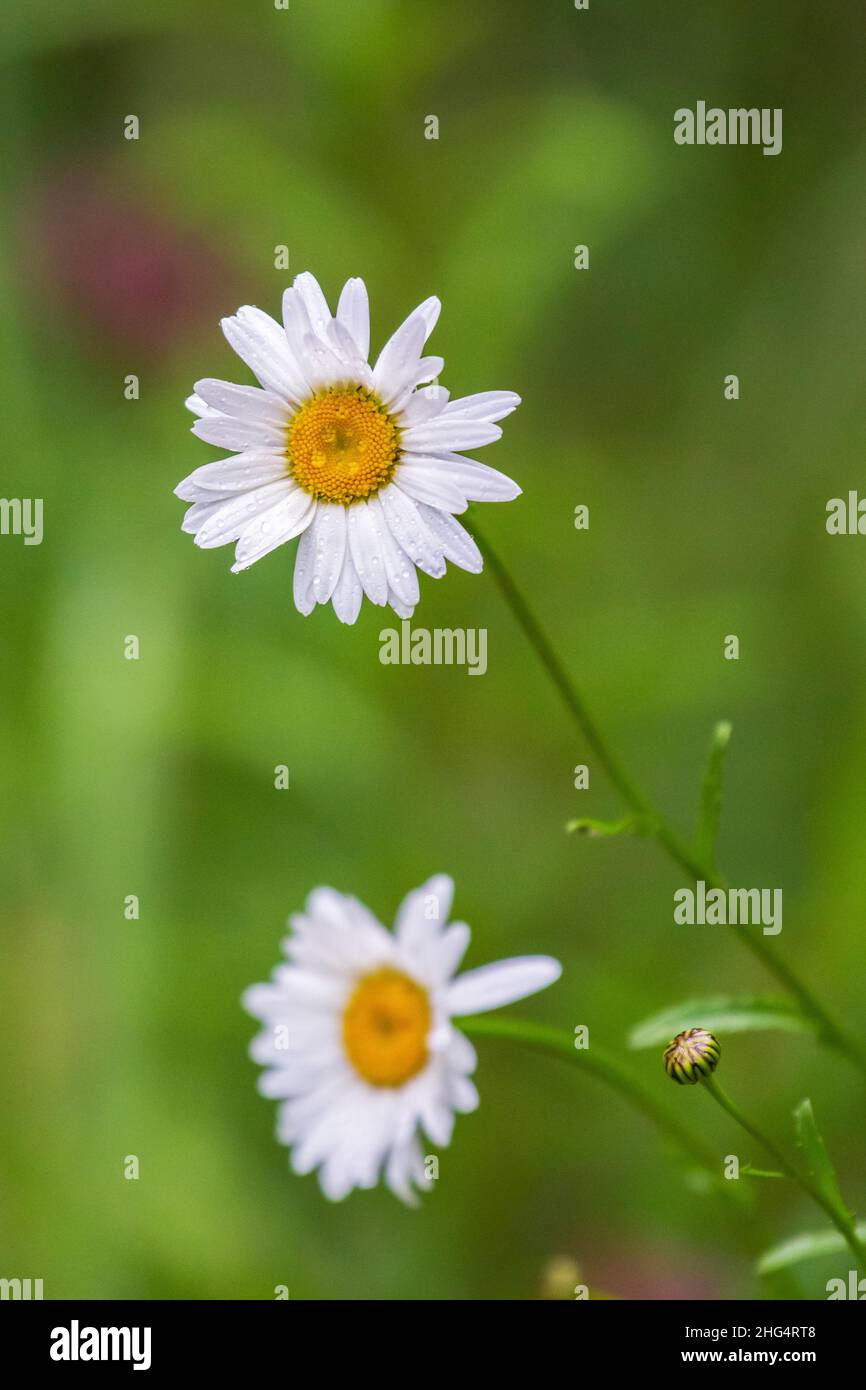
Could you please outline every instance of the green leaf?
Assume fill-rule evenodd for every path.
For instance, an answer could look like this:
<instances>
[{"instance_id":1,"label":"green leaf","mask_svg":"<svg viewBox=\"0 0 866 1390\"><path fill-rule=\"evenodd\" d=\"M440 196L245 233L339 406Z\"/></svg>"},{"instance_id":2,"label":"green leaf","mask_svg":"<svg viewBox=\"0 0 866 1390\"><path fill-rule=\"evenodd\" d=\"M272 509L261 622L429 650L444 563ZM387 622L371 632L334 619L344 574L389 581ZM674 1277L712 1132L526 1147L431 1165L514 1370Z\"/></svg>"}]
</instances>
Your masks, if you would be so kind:
<instances>
[{"instance_id":1,"label":"green leaf","mask_svg":"<svg viewBox=\"0 0 866 1390\"><path fill-rule=\"evenodd\" d=\"M732 727L728 721L720 721L714 726L707 763L702 782L695 838L695 850L698 861L714 868L716 844L722 810L722 787L724 759L730 739Z\"/></svg>"},{"instance_id":2,"label":"green leaf","mask_svg":"<svg viewBox=\"0 0 866 1390\"><path fill-rule=\"evenodd\" d=\"M720 995L694 998L671 1006L637 1024L630 1032L628 1042L632 1049L642 1049L665 1044L679 1033L690 1027L699 1027L728 1033L752 1031L781 1030L795 1032L815 1032L815 1021L801 1011L795 1001L785 996L736 996Z\"/></svg>"},{"instance_id":3,"label":"green leaf","mask_svg":"<svg viewBox=\"0 0 866 1390\"><path fill-rule=\"evenodd\" d=\"M769 1275L801 1262L843 1252L848 1249L847 1243L839 1232L831 1230L819 1232L805 1233L792 1238L769 1249L761 1256L757 1264L758 1275ZM860 1223L855 1230L859 1240L866 1240L866 1223Z\"/></svg>"},{"instance_id":4,"label":"green leaf","mask_svg":"<svg viewBox=\"0 0 866 1390\"><path fill-rule=\"evenodd\" d=\"M797 1107L794 1113L796 1126L797 1142L803 1153L810 1173L829 1203L849 1221L853 1223L853 1213L849 1211L842 1195L835 1169L830 1159L822 1136L818 1128L810 1099L806 1098Z\"/></svg>"},{"instance_id":5,"label":"green leaf","mask_svg":"<svg viewBox=\"0 0 866 1390\"><path fill-rule=\"evenodd\" d=\"M567 822L565 828L567 833L576 833L591 837L608 837L623 834L638 835L647 834L647 826L645 821L638 817L632 816L627 816L618 821L610 822L589 818L577 818Z\"/></svg>"}]
</instances>

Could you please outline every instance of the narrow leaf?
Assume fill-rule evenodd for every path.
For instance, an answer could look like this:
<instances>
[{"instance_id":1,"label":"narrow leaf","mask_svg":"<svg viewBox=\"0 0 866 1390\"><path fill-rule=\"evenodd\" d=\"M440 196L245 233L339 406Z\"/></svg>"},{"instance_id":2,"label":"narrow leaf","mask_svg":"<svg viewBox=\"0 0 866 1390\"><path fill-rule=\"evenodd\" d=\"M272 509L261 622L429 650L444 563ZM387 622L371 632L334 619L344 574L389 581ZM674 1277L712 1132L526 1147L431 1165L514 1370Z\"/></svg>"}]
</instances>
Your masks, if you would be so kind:
<instances>
[{"instance_id":1,"label":"narrow leaf","mask_svg":"<svg viewBox=\"0 0 866 1390\"><path fill-rule=\"evenodd\" d=\"M806 1098L797 1107L794 1113L796 1126L797 1142L805 1157L810 1173L829 1202L848 1220L853 1222L853 1215L846 1206L839 1184L837 1175L816 1122L810 1098Z\"/></svg>"},{"instance_id":2,"label":"narrow leaf","mask_svg":"<svg viewBox=\"0 0 866 1390\"><path fill-rule=\"evenodd\" d=\"M731 723L721 720L714 727L701 789L695 839L695 851L699 862L714 868L716 846L721 816L722 800L723 764L731 734Z\"/></svg>"},{"instance_id":3,"label":"narrow leaf","mask_svg":"<svg viewBox=\"0 0 866 1390\"><path fill-rule=\"evenodd\" d=\"M760 1258L757 1265L757 1270L760 1275L768 1275L779 1271L791 1265L810 1260L847 1251L848 1247L840 1232L832 1230L808 1233L794 1237L767 1250ZM859 1240L866 1240L866 1223L860 1223L855 1230Z\"/></svg>"},{"instance_id":4,"label":"narrow leaf","mask_svg":"<svg viewBox=\"0 0 866 1390\"><path fill-rule=\"evenodd\" d=\"M815 1032L815 1021L802 1012L793 1000L785 996L733 996L721 995L695 998L670 1006L634 1026L628 1037L629 1046L636 1050L664 1044L689 1027L699 1027L727 1033L754 1031L781 1030L795 1032Z\"/></svg>"}]
</instances>

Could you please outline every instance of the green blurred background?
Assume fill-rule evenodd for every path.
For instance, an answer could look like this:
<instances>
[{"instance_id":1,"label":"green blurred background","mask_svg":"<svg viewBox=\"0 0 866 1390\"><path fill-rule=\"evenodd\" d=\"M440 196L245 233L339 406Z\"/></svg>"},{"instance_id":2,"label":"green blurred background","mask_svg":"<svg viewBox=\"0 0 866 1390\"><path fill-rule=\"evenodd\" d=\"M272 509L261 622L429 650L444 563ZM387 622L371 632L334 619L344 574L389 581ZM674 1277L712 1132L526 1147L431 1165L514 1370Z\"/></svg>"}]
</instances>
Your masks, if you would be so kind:
<instances>
[{"instance_id":1,"label":"green blurred background","mask_svg":"<svg viewBox=\"0 0 866 1390\"><path fill-rule=\"evenodd\" d=\"M720 859L734 884L784 888L785 929L774 944L856 1027L863 1028L866 541L825 535L824 506L862 478L866 205L861 7L852 3L623 0L576 13L570 0L333 0L262 3L84 0L75 6L7 0L0 21L4 190L0 360L4 399L2 495L45 498L45 543L2 537L3 1099L0 1109L0 1275L44 1278L46 1297L269 1298L280 1283L296 1298L538 1297L551 1259L570 1257L591 1286L625 1298L819 1296L850 1258L805 1265L774 1287L753 1274L761 1249L822 1221L785 1183L762 1184L753 1210L691 1190L681 1164L640 1116L577 1071L496 1040L479 1039L481 1110L459 1121L435 1191L413 1212L379 1189L331 1207L274 1142L275 1105L257 1097L240 991L271 972L286 917L319 882L358 894L388 923L403 893L437 870L457 879L456 913L474 927L468 965L516 952L554 952L567 967L558 986L515 1010L622 1049L632 1023L687 994L772 985L724 928L673 928L672 894L683 878L650 843L566 837L567 817L621 812L598 767L587 792L573 790L573 767L587 757L488 575L422 579L421 625L488 627L489 672L380 666L378 633L391 619L367 604L351 630L324 609L303 620L291 604L291 549L232 577L229 550L200 553L182 532L175 483L217 453L193 439L182 403L197 376L252 380L220 336L217 319L247 301L276 313L287 275L273 267L278 244L334 298L350 274L370 287L374 347L430 292L445 302L433 343L452 394L511 387L525 399L488 458L524 487L516 504L477 509L625 759L687 830L712 721L734 721ZM809 1093L851 1204L866 1206L862 1080L805 1038L769 1034L723 1038L725 1085L780 1135L795 1103ZM784 152L674 146L672 112L697 102L784 108ZM671 1088L653 1051L629 1062L719 1152L755 1158L704 1094ZM740 662L722 660L724 634L740 635ZM741 400L722 398L726 373L740 374ZM575 504L591 507L590 531L573 530ZM140 1181L123 1180L124 1155L139 1155ZM273 790L277 763L291 767L291 790ZM126 895L140 895L141 921L123 919ZM139 142L122 138L125 115L140 116ZM141 400L123 399L126 374L140 376ZM573 269L576 244L590 245L590 270ZM140 661L124 660L125 635L139 636ZM439 141L423 138L428 114L440 118Z\"/></svg>"}]
</instances>

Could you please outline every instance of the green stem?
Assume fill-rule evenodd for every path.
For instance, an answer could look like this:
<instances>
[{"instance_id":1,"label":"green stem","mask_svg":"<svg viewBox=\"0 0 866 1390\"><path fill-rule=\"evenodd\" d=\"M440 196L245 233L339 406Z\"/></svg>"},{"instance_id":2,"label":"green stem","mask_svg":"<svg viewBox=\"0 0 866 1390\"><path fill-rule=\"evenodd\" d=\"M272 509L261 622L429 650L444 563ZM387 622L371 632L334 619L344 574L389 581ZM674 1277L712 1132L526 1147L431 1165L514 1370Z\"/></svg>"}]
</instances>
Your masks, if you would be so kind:
<instances>
[{"instance_id":1,"label":"green stem","mask_svg":"<svg viewBox=\"0 0 866 1390\"><path fill-rule=\"evenodd\" d=\"M701 1083L714 1100L734 1119L736 1123L771 1155L786 1176L796 1181L831 1220L845 1240L857 1260L861 1275L866 1269L866 1250L856 1233L856 1229L852 1220L834 1204L812 1180L810 1176L802 1171L792 1163L773 1141L760 1131L730 1098L714 1077L701 1077Z\"/></svg>"},{"instance_id":2,"label":"green stem","mask_svg":"<svg viewBox=\"0 0 866 1390\"><path fill-rule=\"evenodd\" d=\"M710 887L726 890L726 880L709 864L702 863L660 810L624 768L605 739L541 625L527 603L504 563L474 525L474 535L506 601L579 729L625 802L639 817L645 830L694 881L702 880ZM833 1017L812 991L762 937L750 932L744 924L732 924L732 930L762 964L799 1002L804 1011L815 1020L822 1040L847 1056L866 1076L866 1055L856 1037L840 1022Z\"/></svg>"},{"instance_id":3,"label":"green stem","mask_svg":"<svg viewBox=\"0 0 866 1390\"><path fill-rule=\"evenodd\" d=\"M538 1050L575 1064L587 1073L606 1083L624 1096L662 1132L667 1134L678 1146L716 1179L718 1166L714 1157L680 1121L657 1101L653 1093L634 1077L614 1054L594 1043L588 1048L575 1048L573 1036L558 1029L525 1021L488 1015L480 1017L474 1016L458 1020L459 1027L468 1034L503 1038L527 1044Z\"/></svg>"}]
</instances>

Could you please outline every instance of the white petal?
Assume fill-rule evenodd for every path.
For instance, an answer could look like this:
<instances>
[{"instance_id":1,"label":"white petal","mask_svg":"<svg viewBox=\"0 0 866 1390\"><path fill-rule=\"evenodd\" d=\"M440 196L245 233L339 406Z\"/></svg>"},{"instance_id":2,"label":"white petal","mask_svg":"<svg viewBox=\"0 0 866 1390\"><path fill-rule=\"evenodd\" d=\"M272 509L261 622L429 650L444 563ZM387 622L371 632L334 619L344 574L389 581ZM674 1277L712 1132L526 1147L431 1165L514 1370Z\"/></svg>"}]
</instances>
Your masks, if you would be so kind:
<instances>
[{"instance_id":1,"label":"white petal","mask_svg":"<svg viewBox=\"0 0 866 1390\"><path fill-rule=\"evenodd\" d=\"M366 360L369 356L370 322L368 294L363 280L359 278L351 278L346 283L340 296L337 311L337 317L351 335L361 356Z\"/></svg>"},{"instance_id":2,"label":"white petal","mask_svg":"<svg viewBox=\"0 0 866 1390\"><path fill-rule=\"evenodd\" d=\"M296 556L293 578L293 596L296 608L302 614L307 617L316 605L313 587L315 548L312 524L302 533Z\"/></svg>"},{"instance_id":3,"label":"white petal","mask_svg":"<svg viewBox=\"0 0 866 1390\"><path fill-rule=\"evenodd\" d=\"M331 971L284 962L275 967L272 976L273 986L283 1000L302 1011L317 1010L323 1005L341 1005L345 1000L345 981L337 980Z\"/></svg>"},{"instance_id":4,"label":"white petal","mask_svg":"<svg viewBox=\"0 0 866 1390\"><path fill-rule=\"evenodd\" d=\"M458 417L491 422L503 418L512 412L521 402L521 398L516 393L508 391L488 391L467 396L450 401L445 409L449 418Z\"/></svg>"},{"instance_id":5,"label":"white petal","mask_svg":"<svg viewBox=\"0 0 866 1390\"><path fill-rule=\"evenodd\" d=\"M446 452L434 457L446 480L459 488L468 500L489 501L509 501L521 495L521 489L512 479L487 465L454 453ZM428 462L435 460L432 455Z\"/></svg>"},{"instance_id":6,"label":"white petal","mask_svg":"<svg viewBox=\"0 0 866 1390\"><path fill-rule=\"evenodd\" d=\"M257 1086L260 1094L270 1099L285 1099L303 1095L325 1083L333 1076L341 1074L339 1066L320 1058L314 1059L306 1053L284 1054L278 1066L259 1075Z\"/></svg>"},{"instance_id":7,"label":"white petal","mask_svg":"<svg viewBox=\"0 0 866 1390\"><path fill-rule=\"evenodd\" d=\"M470 942L471 932L467 924L456 922L447 927L435 945L432 957L437 984L444 984L457 970Z\"/></svg>"},{"instance_id":8,"label":"white petal","mask_svg":"<svg viewBox=\"0 0 866 1390\"><path fill-rule=\"evenodd\" d=\"M314 521L311 527L313 547L312 562L312 590L315 601L321 604L326 603L331 599L341 574L346 552L346 508L340 504L319 501Z\"/></svg>"},{"instance_id":9,"label":"white petal","mask_svg":"<svg viewBox=\"0 0 866 1390\"><path fill-rule=\"evenodd\" d=\"M446 1052L447 1059L453 1068L462 1073L467 1074L473 1073L477 1066L477 1053L469 1039L459 1029L453 1028Z\"/></svg>"},{"instance_id":10,"label":"white petal","mask_svg":"<svg viewBox=\"0 0 866 1390\"><path fill-rule=\"evenodd\" d=\"M290 485L290 489L273 507L261 514L244 528L237 544L232 572L237 573L248 568L259 559L306 529L312 521L316 511L316 500L302 489Z\"/></svg>"},{"instance_id":11,"label":"white petal","mask_svg":"<svg viewBox=\"0 0 866 1390\"><path fill-rule=\"evenodd\" d=\"M392 936L366 907L356 898L322 887L313 891L307 899L307 918L293 916L292 926L307 939L319 940L323 936L338 947L343 961L353 968L371 969L386 960L391 960L395 953L395 944Z\"/></svg>"},{"instance_id":12,"label":"white petal","mask_svg":"<svg viewBox=\"0 0 866 1390\"><path fill-rule=\"evenodd\" d=\"M420 517L417 506L394 482L379 491L378 496L390 530L401 548L418 567L433 577L441 577L445 572L445 563L440 545L427 529Z\"/></svg>"},{"instance_id":13,"label":"white petal","mask_svg":"<svg viewBox=\"0 0 866 1390\"><path fill-rule=\"evenodd\" d=\"M388 597L387 601L397 615L402 619L409 619L413 616L416 606L407 604L396 595L393 590L389 588Z\"/></svg>"},{"instance_id":14,"label":"white petal","mask_svg":"<svg viewBox=\"0 0 866 1390\"><path fill-rule=\"evenodd\" d=\"M218 496L214 501L214 494L208 494L209 500L202 499L195 502L187 511L184 516L181 528L186 533L195 535L204 524L224 503L224 499Z\"/></svg>"},{"instance_id":15,"label":"white petal","mask_svg":"<svg viewBox=\"0 0 866 1390\"><path fill-rule=\"evenodd\" d=\"M357 969L368 966L372 968L370 952L363 948L364 961L358 961L359 951L349 952L345 949L345 940L331 932L320 932L313 936L291 936L284 941L283 948L289 960L310 969L327 970L342 974L347 978L353 976Z\"/></svg>"},{"instance_id":16,"label":"white petal","mask_svg":"<svg viewBox=\"0 0 866 1390\"><path fill-rule=\"evenodd\" d=\"M450 1074L448 1089L450 1103L458 1113L470 1113L477 1109L480 1102L479 1094L475 1085L467 1076L458 1074Z\"/></svg>"},{"instance_id":17,"label":"white petal","mask_svg":"<svg viewBox=\"0 0 866 1390\"><path fill-rule=\"evenodd\" d=\"M305 334L303 342L305 361L306 376L316 390L326 389L330 387L350 383L350 368L330 347L323 343L313 334Z\"/></svg>"},{"instance_id":18,"label":"white petal","mask_svg":"<svg viewBox=\"0 0 866 1390\"><path fill-rule=\"evenodd\" d=\"M341 574L333 595L333 607L339 619L343 622L350 625L356 621L363 598L363 589L355 570L350 551L346 548Z\"/></svg>"},{"instance_id":19,"label":"white petal","mask_svg":"<svg viewBox=\"0 0 866 1390\"><path fill-rule=\"evenodd\" d=\"M214 514L199 530L196 536L196 544L203 548L212 548L236 539L249 522L270 509L293 489L290 480L282 480L227 499L217 508Z\"/></svg>"},{"instance_id":20,"label":"white petal","mask_svg":"<svg viewBox=\"0 0 866 1390\"><path fill-rule=\"evenodd\" d=\"M420 389L439 389L435 380L443 369L444 363L442 358L427 357L419 359L413 371L407 376L405 388L391 403L389 407L390 413L396 418L401 419L404 409ZM444 412L440 412L428 418L438 418Z\"/></svg>"},{"instance_id":21,"label":"white petal","mask_svg":"<svg viewBox=\"0 0 866 1390\"><path fill-rule=\"evenodd\" d=\"M322 1165L319 1175L320 1186L325 1197L334 1202L339 1202L345 1199L353 1189L355 1185L350 1167L344 1154L333 1155Z\"/></svg>"},{"instance_id":22,"label":"white petal","mask_svg":"<svg viewBox=\"0 0 866 1390\"><path fill-rule=\"evenodd\" d=\"M446 558L459 567L471 573L480 573L483 568L483 557L474 539L464 527L451 516L440 510L421 504L419 510L429 530L437 536L442 545Z\"/></svg>"},{"instance_id":23,"label":"white petal","mask_svg":"<svg viewBox=\"0 0 866 1390\"><path fill-rule=\"evenodd\" d=\"M338 320L334 319L329 326L328 335L328 346L344 366L344 378L371 388L373 384L372 373L366 360L359 352L350 333Z\"/></svg>"},{"instance_id":24,"label":"white petal","mask_svg":"<svg viewBox=\"0 0 866 1390\"><path fill-rule=\"evenodd\" d=\"M431 334L437 323L441 312L441 301L435 296L430 296L414 311L423 317L426 327L427 337Z\"/></svg>"},{"instance_id":25,"label":"white petal","mask_svg":"<svg viewBox=\"0 0 866 1390\"><path fill-rule=\"evenodd\" d=\"M290 414L285 400L273 393L259 388L231 383L216 379L204 379L195 383L195 393L209 406L225 415L238 419L257 421L274 426L278 429L284 429Z\"/></svg>"},{"instance_id":26,"label":"white petal","mask_svg":"<svg viewBox=\"0 0 866 1390\"><path fill-rule=\"evenodd\" d=\"M322 341L326 341L327 330L332 317L327 301L316 278L309 272L304 272L295 277L293 287L301 299L307 312L313 331Z\"/></svg>"},{"instance_id":27,"label":"white petal","mask_svg":"<svg viewBox=\"0 0 866 1390\"><path fill-rule=\"evenodd\" d=\"M419 315L408 319L391 337L378 357L373 373L373 384L385 405L389 406L414 387L418 379L420 356L427 333L424 319Z\"/></svg>"},{"instance_id":28,"label":"white petal","mask_svg":"<svg viewBox=\"0 0 866 1390\"><path fill-rule=\"evenodd\" d=\"M262 311L253 306L242 306L236 315L222 320L221 327L232 348L251 369L263 387L295 404L299 403L306 393L297 373L285 336L277 323Z\"/></svg>"},{"instance_id":29,"label":"white petal","mask_svg":"<svg viewBox=\"0 0 866 1390\"><path fill-rule=\"evenodd\" d=\"M437 297L432 296L419 305L398 328L382 349L374 370L375 387L386 405L396 402L419 383L439 374L444 364L441 358L420 359L420 354L426 340L438 320L441 304ZM436 364L430 371L426 364Z\"/></svg>"},{"instance_id":30,"label":"white petal","mask_svg":"<svg viewBox=\"0 0 866 1390\"><path fill-rule=\"evenodd\" d=\"M282 313L284 330L289 352L305 385L308 393L312 388L307 370L308 365L305 344L305 338L314 332L303 300L296 290L289 288L284 291L282 302Z\"/></svg>"},{"instance_id":31,"label":"white petal","mask_svg":"<svg viewBox=\"0 0 866 1390\"><path fill-rule=\"evenodd\" d=\"M278 454L261 451L246 451L212 463L200 466L180 486L188 484L212 494L230 494L250 490L288 477L285 458ZM180 490L176 488L177 495L182 496Z\"/></svg>"},{"instance_id":32,"label":"white petal","mask_svg":"<svg viewBox=\"0 0 866 1390\"><path fill-rule=\"evenodd\" d=\"M294 1172L302 1176L311 1172L320 1165L337 1146L340 1135L341 1115L338 1111L320 1115L311 1125L300 1143L293 1149L291 1157L291 1166Z\"/></svg>"},{"instance_id":33,"label":"white petal","mask_svg":"<svg viewBox=\"0 0 866 1390\"><path fill-rule=\"evenodd\" d=\"M453 898L454 886L453 880L447 875L439 874L433 876L421 886L408 893L399 907L395 922L395 931L401 948L411 952L432 940L438 939L448 921Z\"/></svg>"},{"instance_id":34,"label":"white petal","mask_svg":"<svg viewBox=\"0 0 866 1390\"><path fill-rule=\"evenodd\" d=\"M185 407L198 416L214 415L218 415L222 413L214 409L205 402L196 394L192 394L184 401Z\"/></svg>"},{"instance_id":35,"label":"white petal","mask_svg":"<svg viewBox=\"0 0 866 1390\"><path fill-rule=\"evenodd\" d=\"M222 500L212 492L208 495L208 490L203 488L194 481L193 475L189 475L186 479L182 480L174 490L174 494L181 499L190 502L210 502Z\"/></svg>"},{"instance_id":36,"label":"white petal","mask_svg":"<svg viewBox=\"0 0 866 1390\"><path fill-rule=\"evenodd\" d=\"M410 454L401 461L394 475L394 481L403 491L417 502L452 513L462 513L468 507L468 500L455 479L449 478L445 469L432 458L424 462Z\"/></svg>"},{"instance_id":37,"label":"white petal","mask_svg":"<svg viewBox=\"0 0 866 1390\"><path fill-rule=\"evenodd\" d=\"M281 427L258 420L240 420L221 415L198 418L192 428L192 432L196 437L220 448L235 451L266 448L278 452L285 446L285 434Z\"/></svg>"},{"instance_id":38,"label":"white petal","mask_svg":"<svg viewBox=\"0 0 866 1390\"><path fill-rule=\"evenodd\" d=\"M385 1180L391 1191L408 1206L417 1207L419 1203L418 1197L412 1186L413 1178L417 1183L425 1178L423 1160L417 1143L414 1139L406 1143L394 1147L389 1156L385 1172Z\"/></svg>"},{"instance_id":39,"label":"white petal","mask_svg":"<svg viewBox=\"0 0 866 1390\"><path fill-rule=\"evenodd\" d=\"M500 438L502 432L500 426L484 421L464 420L459 417L451 420L445 411L442 414L429 421L405 431L403 437L404 447L409 451L434 453L480 447Z\"/></svg>"},{"instance_id":40,"label":"white petal","mask_svg":"<svg viewBox=\"0 0 866 1390\"><path fill-rule=\"evenodd\" d=\"M419 600L419 587L415 568L392 535L378 495L368 499L367 503L375 528L379 552L382 558L389 587L401 605L412 610Z\"/></svg>"},{"instance_id":41,"label":"white petal","mask_svg":"<svg viewBox=\"0 0 866 1390\"><path fill-rule=\"evenodd\" d=\"M350 1073L341 1069L332 1069L326 1073L321 1071L316 1086L301 1094L294 1094L280 1112L280 1129L285 1137L292 1132L296 1134L307 1128L312 1120L329 1108L345 1102L356 1087L354 1079Z\"/></svg>"},{"instance_id":42,"label":"white petal","mask_svg":"<svg viewBox=\"0 0 866 1390\"><path fill-rule=\"evenodd\" d=\"M449 393L446 388L436 385L414 390L398 412L398 424L404 429L435 417L443 411L449 399Z\"/></svg>"},{"instance_id":43,"label":"white petal","mask_svg":"<svg viewBox=\"0 0 866 1390\"><path fill-rule=\"evenodd\" d=\"M343 1059L343 1047L338 1028L331 1027L330 1032L320 1025L318 1032L303 1027L299 1022L286 1015L269 1019L267 1027L252 1040L249 1049L249 1056L261 1066L282 1068L290 1061L299 1065L314 1058L316 1066L329 1064L338 1067Z\"/></svg>"},{"instance_id":44,"label":"white petal","mask_svg":"<svg viewBox=\"0 0 866 1390\"><path fill-rule=\"evenodd\" d=\"M415 383L416 386L433 382L441 373L444 367L444 358L437 356L427 356L420 359Z\"/></svg>"},{"instance_id":45,"label":"white petal","mask_svg":"<svg viewBox=\"0 0 866 1390\"><path fill-rule=\"evenodd\" d=\"M240 1002L248 1013L252 1013L254 1019L260 1019L267 1023L270 1018L285 1013L286 995L277 984L251 984L240 996ZM320 980L328 980L326 974L321 974Z\"/></svg>"},{"instance_id":46,"label":"white petal","mask_svg":"<svg viewBox=\"0 0 866 1390\"><path fill-rule=\"evenodd\" d=\"M441 1147L447 1146L451 1140L455 1118L454 1114L442 1095L430 1092L425 1098L420 1117L423 1128L433 1143Z\"/></svg>"},{"instance_id":47,"label":"white petal","mask_svg":"<svg viewBox=\"0 0 866 1390\"><path fill-rule=\"evenodd\" d=\"M373 603L381 606L387 602L388 584L374 520L365 500L353 504L347 511L348 541L356 572L366 595Z\"/></svg>"},{"instance_id":48,"label":"white petal","mask_svg":"<svg viewBox=\"0 0 866 1390\"><path fill-rule=\"evenodd\" d=\"M466 973L451 985L447 993L447 1005L452 1016L463 1016L487 1011L513 1002L546 988L561 976L562 966L555 959L544 956L528 956L515 958L480 967Z\"/></svg>"},{"instance_id":49,"label":"white petal","mask_svg":"<svg viewBox=\"0 0 866 1390\"><path fill-rule=\"evenodd\" d=\"M321 924L341 928L351 927L352 919L350 905L351 900L349 896L329 887L321 886L312 890L307 896L306 909L313 926Z\"/></svg>"}]
</instances>

